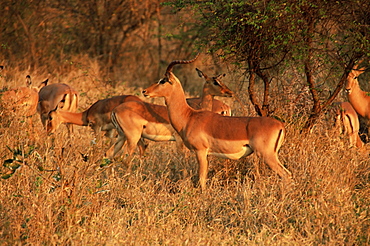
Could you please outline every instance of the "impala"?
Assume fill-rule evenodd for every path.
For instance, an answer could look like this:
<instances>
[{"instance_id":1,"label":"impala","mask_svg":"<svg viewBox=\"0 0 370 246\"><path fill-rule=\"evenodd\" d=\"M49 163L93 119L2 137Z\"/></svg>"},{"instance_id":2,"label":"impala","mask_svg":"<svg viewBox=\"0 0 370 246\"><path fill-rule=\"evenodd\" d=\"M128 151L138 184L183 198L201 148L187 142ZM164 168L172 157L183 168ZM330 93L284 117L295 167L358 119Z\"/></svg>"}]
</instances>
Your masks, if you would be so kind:
<instances>
[{"instance_id":1,"label":"impala","mask_svg":"<svg viewBox=\"0 0 370 246\"><path fill-rule=\"evenodd\" d=\"M234 93L230 89L221 82L221 78L225 77L225 74L212 77L208 77L207 75L197 68L196 67L197 74L198 72L199 77L204 78L205 82L203 89L202 94L200 98L187 98L187 102L192 108L197 109L201 109L215 112L216 113L227 116L231 116L231 110L230 106L218 100L214 99L215 96L232 97Z\"/></svg>"},{"instance_id":2,"label":"impala","mask_svg":"<svg viewBox=\"0 0 370 246\"><path fill-rule=\"evenodd\" d=\"M358 116L356 112L352 106L349 102L339 102L334 104L335 108L336 117L336 121L335 126L339 129L339 133L343 133L348 134L350 142L350 146L355 146L359 148L361 148L364 144L360 138L358 134L360 126Z\"/></svg>"},{"instance_id":3,"label":"impala","mask_svg":"<svg viewBox=\"0 0 370 246\"><path fill-rule=\"evenodd\" d=\"M346 92L350 103L359 116L366 120L369 131L370 129L370 123L369 125L370 117L370 97L367 92L361 90L359 84L358 80L358 76L364 72L366 68L357 69L359 64L356 64L348 75L345 87Z\"/></svg>"},{"instance_id":4,"label":"impala","mask_svg":"<svg viewBox=\"0 0 370 246\"><path fill-rule=\"evenodd\" d=\"M14 110L18 115L22 115L28 117L34 115L36 111L39 98L38 91L36 88L31 87L32 85L31 77L28 74L26 77L26 83L27 87L22 87L14 88L4 92L2 95L3 106L9 110Z\"/></svg>"},{"instance_id":5,"label":"impala","mask_svg":"<svg viewBox=\"0 0 370 246\"><path fill-rule=\"evenodd\" d=\"M127 139L127 152L126 150L127 157L125 163L129 163L132 155L140 139L145 138L154 141L176 141L179 151L182 147L182 143L181 138L177 135L169 122L167 110L165 106L148 103L141 101L131 101L121 104L112 110L111 119L113 124L117 130L118 136L116 143L107 151L106 156L113 159L121 150Z\"/></svg>"},{"instance_id":6,"label":"impala","mask_svg":"<svg viewBox=\"0 0 370 246\"><path fill-rule=\"evenodd\" d=\"M127 138L127 153L128 157L126 163L128 163L134 151L138 141L142 137L154 141L176 141L178 150L181 150L183 145L181 139L171 125L166 106L158 105L143 102L134 101L121 104L112 111L112 123L116 126L119 136L114 147L107 151L106 155L112 159L121 150ZM198 69L197 70L199 76L204 78L205 82L203 86L202 94L201 98L194 98L186 99L188 104L196 108L212 111L223 115L231 113L230 107L220 101L214 99L214 96L218 96L229 97L233 96L233 92L225 85L220 80L221 76L209 77Z\"/></svg>"},{"instance_id":7,"label":"impala","mask_svg":"<svg viewBox=\"0 0 370 246\"><path fill-rule=\"evenodd\" d=\"M267 117L236 117L222 116L209 111L201 111L190 108L186 102L184 92L181 84L179 80L172 72L172 68L177 64L187 64L192 62L196 59L185 61L181 60L171 62L167 68L164 78L142 91L145 97L164 97L168 112L171 124L182 139L186 147L195 152L199 167L199 182L203 191L206 187L206 182L208 170L208 163L207 156L211 154L222 157L232 159L238 159L244 156L248 156L254 152L277 173L285 180L291 180L292 174L280 162L278 158L278 152L283 142L285 134L285 129L283 123L275 119Z\"/></svg>"},{"instance_id":8,"label":"impala","mask_svg":"<svg viewBox=\"0 0 370 246\"><path fill-rule=\"evenodd\" d=\"M115 128L111 121L111 113L114 108L122 103L130 101L141 101L141 99L135 96L129 95L121 95L97 101L85 111L79 113L66 111L57 109L49 112L49 117L47 127L47 133L54 133L60 124L64 123L77 125L82 126L90 126L92 129L98 141L100 141L101 131L106 131L105 136L111 139L111 145L113 144L113 140L115 131ZM140 153L143 154L146 146L142 140L139 144Z\"/></svg>"},{"instance_id":9,"label":"impala","mask_svg":"<svg viewBox=\"0 0 370 246\"><path fill-rule=\"evenodd\" d=\"M66 84L57 83L48 85L45 82L45 86L40 89L39 94L39 100L37 108L37 111L40 115L41 121L44 127L46 128L49 115L48 117L49 112L57 108L62 109L66 111L74 112L77 110L78 102L78 94L73 88ZM68 128L70 131L69 127Z\"/></svg>"}]
</instances>

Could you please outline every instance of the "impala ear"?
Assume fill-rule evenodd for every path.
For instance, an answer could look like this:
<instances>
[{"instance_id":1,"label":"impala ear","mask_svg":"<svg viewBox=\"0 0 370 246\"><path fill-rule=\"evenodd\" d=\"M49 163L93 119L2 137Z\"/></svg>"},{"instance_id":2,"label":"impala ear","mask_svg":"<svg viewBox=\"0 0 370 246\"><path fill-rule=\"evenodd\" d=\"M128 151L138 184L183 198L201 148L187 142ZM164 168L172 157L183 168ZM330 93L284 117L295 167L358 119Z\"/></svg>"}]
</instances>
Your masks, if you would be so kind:
<instances>
[{"instance_id":1,"label":"impala ear","mask_svg":"<svg viewBox=\"0 0 370 246\"><path fill-rule=\"evenodd\" d=\"M198 74L198 76L202 78L203 77L207 82L209 79L209 77L199 69L197 67L196 70Z\"/></svg>"},{"instance_id":2,"label":"impala ear","mask_svg":"<svg viewBox=\"0 0 370 246\"><path fill-rule=\"evenodd\" d=\"M204 77L204 75L202 71L197 68L196 69L196 70L198 74L199 77Z\"/></svg>"},{"instance_id":3,"label":"impala ear","mask_svg":"<svg viewBox=\"0 0 370 246\"><path fill-rule=\"evenodd\" d=\"M42 82L39 86L39 88L41 88L47 86L48 82L48 79L46 79L46 80Z\"/></svg>"},{"instance_id":4,"label":"impala ear","mask_svg":"<svg viewBox=\"0 0 370 246\"><path fill-rule=\"evenodd\" d=\"M357 70L360 70L358 71L362 73L366 71L364 70L368 69L365 67L363 67Z\"/></svg>"},{"instance_id":5,"label":"impala ear","mask_svg":"<svg viewBox=\"0 0 370 246\"><path fill-rule=\"evenodd\" d=\"M226 74L221 74L219 75L218 75L214 78L219 79L220 79L226 76Z\"/></svg>"},{"instance_id":6,"label":"impala ear","mask_svg":"<svg viewBox=\"0 0 370 246\"><path fill-rule=\"evenodd\" d=\"M27 75L26 78L26 83L27 87L31 87L32 83L32 81L30 75Z\"/></svg>"},{"instance_id":7,"label":"impala ear","mask_svg":"<svg viewBox=\"0 0 370 246\"><path fill-rule=\"evenodd\" d=\"M357 62L356 63L353 67L353 70L358 70L356 71L360 70L364 70L367 68L364 68L358 69L359 65L364 61L364 58L361 59Z\"/></svg>"}]
</instances>

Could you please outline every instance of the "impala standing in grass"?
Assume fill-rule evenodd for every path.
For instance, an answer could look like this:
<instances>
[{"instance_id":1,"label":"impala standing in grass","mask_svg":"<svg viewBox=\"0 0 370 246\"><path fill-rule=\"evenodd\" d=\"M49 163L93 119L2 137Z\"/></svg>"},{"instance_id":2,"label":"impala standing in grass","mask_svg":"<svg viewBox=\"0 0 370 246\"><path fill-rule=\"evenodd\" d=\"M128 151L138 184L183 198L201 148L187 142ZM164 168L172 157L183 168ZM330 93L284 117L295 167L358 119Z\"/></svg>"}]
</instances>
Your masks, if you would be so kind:
<instances>
[{"instance_id":1,"label":"impala standing in grass","mask_svg":"<svg viewBox=\"0 0 370 246\"><path fill-rule=\"evenodd\" d=\"M194 151L199 165L199 181L202 189L206 189L206 184L208 169L208 163L207 156L211 154L230 159L237 159L249 155L254 152L277 173L285 180L290 181L292 176L290 171L285 168L280 162L278 158L278 152L283 142L285 134L285 129L283 123L275 119L267 117L234 117L222 116L209 111L201 111L190 108L186 101L184 92L181 84L179 80L172 72L172 68L177 64L187 64L192 62L197 58L187 61L174 61L170 63L163 78L143 91L144 96L149 97L164 97L167 107L170 121L172 125L181 137L184 143L189 149Z\"/></svg>"},{"instance_id":2,"label":"impala standing in grass","mask_svg":"<svg viewBox=\"0 0 370 246\"><path fill-rule=\"evenodd\" d=\"M49 133L54 133L60 124L64 123L68 124L72 124L82 126L90 126L92 129L99 143L102 131L106 131L105 136L111 139L111 146L113 143L113 139L115 135L115 131L116 129L111 120L111 113L114 108L121 104L125 102L132 101L137 101L141 102L141 99L135 96L131 95L122 95L120 96L116 96L109 98L99 100L92 105L86 110L82 112L70 112L58 109L49 112L48 118L47 131ZM139 146L140 154L143 155L146 147L145 143L143 141L139 141Z\"/></svg>"},{"instance_id":3,"label":"impala standing in grass","mask_svg":"<svg viewBox=\"0 0 370 246\"><path fill-rule=\"evenodd\" d=\"M201 109L211 111L223 115L227 116L231 116L231 110L230 106L218 100L214 99L215 96L232 97L233 95L232 91L225 85L221 81L222 78L226 76L226 74L222 74L214 77L208 77L207 75L197 68L196 67L197 74L198 72L199 77L204 78L205 82L203 87L202 94L200 98L187 98L187 102L192 108L197 109Z\"/></svg>"},{"instance_id":4,"label":"impala standing in grass","mask_svg":"<svg viewBox=\"0 0 370 246\"><path fill-rule=\"evenodd\" d=\"M355 65L349 74L346 81L345 90L347 94L350 103L359 116L363 118L366 122L368 130L368 134L370 134L370 97L368 92L362 91L359 85L358 79L359 75L360 75L365 72L366 68L363 68L359 69L358 66L361 62L361 60L359 63Z\"/></svg>"},{"instance_id":5,"label":"impala standing in grass","mask_svg":"<svg viewBox=\"0 0 370 246\"><path fill-rule=\"evenodd\" d=\"M105 155L112 158L120 152L126 140L127 140L127 151L128 156L125 163L129 163L138 141L142 137L154 141L176 141L178 150L182 148L182 141L171 125L166 106L159 105L143 102L133 101L121 104L112 111L112 123L116 126L119 136L116 143ZM209 77L198 69L197 70L199 76L204 78L205 82L203 88L201 98L192 98L186 99L186 102L193 107L200 109L212 111L222 115L231 114L230 107L218 100L214 99L215 96L229 97L233 97L233 92L225 85L220 80L222 76Z\"/></svg>"},{"instance_id":6,"label":"impala standing in grass","mask_svg":"<svg viewBox=\"0 0 370 246\"><path fill-rule=\"evenodd\" d=\"M355 146L359 148L363 147L364 144L360 138L359 133L358 135L360 126L358 116L356 112L353 108L351 104L348 102L339 102L334 104L335 108L336 118L336 128L339 129L339 133L343 133L348 135L349 136L350 146Z\"/></svg>"},{"instance_id":7,"label":"impala standing in grass","mask_svg":"<svg viewBox=\"0 0 370 246\"><path fill-rule=\"evenodd\" d=\"M37 110L40 115L41 121L44 127L46 128L49 116L49 112L57 108L62 109L66 111L75 112L78 106L78 93L73 88L66 84L59 83L47 85L46 86L46 82L44 87L40 89L39 94L39 100ZM71 128L67 126L68 130Z\"/></svg>"}]
</instances>

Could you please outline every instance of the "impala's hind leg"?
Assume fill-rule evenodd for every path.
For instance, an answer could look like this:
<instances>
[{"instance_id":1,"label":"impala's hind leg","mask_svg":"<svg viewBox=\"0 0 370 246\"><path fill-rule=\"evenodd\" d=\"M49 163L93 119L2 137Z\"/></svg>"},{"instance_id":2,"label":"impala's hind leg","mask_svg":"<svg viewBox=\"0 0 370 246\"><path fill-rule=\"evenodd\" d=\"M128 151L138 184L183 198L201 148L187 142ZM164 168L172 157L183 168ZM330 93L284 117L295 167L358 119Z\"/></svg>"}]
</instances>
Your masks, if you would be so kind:
<instances>
[{"instance_id":1,"label":"impala's hind leg","mask_svg":"<svg viewBox=\"0 0 370 246\"><path fill-rule=\"evenodd\" d=\"M123 135L118 135L118 137L115 144L111 145L111 147L106 151L105 156L108 158L112 159L118 155L122 150L122 148L124 144L126 141L126 137Z\"/></svg>"},{"instance_id":2,"label":"impala's hind leg","mask_svg":"<svg viewBox=\"0 0 370 246\"><path fill-rule=\"evenodd\" d=\"M260 156L266 164L282 178L285 180L283 181L291 181L292 177L292 175L290 171L282 165L278 158L278 157L277 153L273 153L269 154L265 154L261 155Z\"/></svg>"}]
</instances>

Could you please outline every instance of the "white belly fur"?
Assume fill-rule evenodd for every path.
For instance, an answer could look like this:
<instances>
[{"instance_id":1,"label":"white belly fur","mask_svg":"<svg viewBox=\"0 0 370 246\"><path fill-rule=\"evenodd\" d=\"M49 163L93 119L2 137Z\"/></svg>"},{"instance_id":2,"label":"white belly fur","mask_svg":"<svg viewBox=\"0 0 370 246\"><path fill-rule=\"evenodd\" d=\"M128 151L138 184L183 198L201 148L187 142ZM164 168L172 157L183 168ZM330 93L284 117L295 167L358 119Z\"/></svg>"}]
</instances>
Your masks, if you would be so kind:
<instances>
[{"instance_id":1,"label":"white belly fur","mask_svg":"<svg viewBox=\"0 0 370 246\"><path fill-rule=\"evenodd\" d=\"M245 156L247 156L253 153L253 150L247 146L244 146L240 152L232 153L217 153L211 152L208 154L223 158L236 160L241 158Z\"/></svg>"},{"instance_id":2,"label":"white belly fur","mask_svg":"<svg viewBox=\"0 0 370 246\"><path fill-rule=\"evenodd\" d=\"M143 133L142 136L143 137L150 140L155 141L175 141L175 139L173 135L163 135L165 136L159 135L150 135Z\"/></svg>"}]
</instances>

